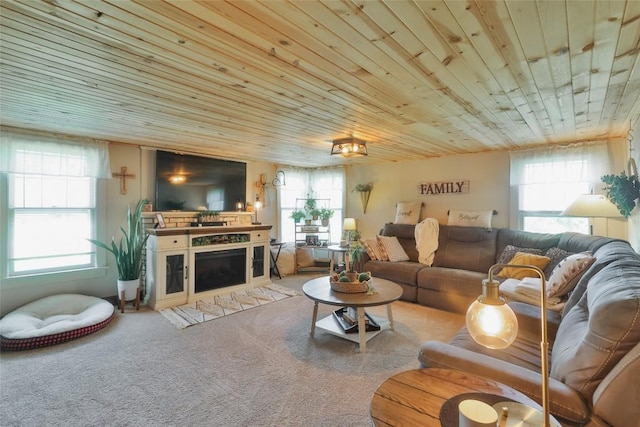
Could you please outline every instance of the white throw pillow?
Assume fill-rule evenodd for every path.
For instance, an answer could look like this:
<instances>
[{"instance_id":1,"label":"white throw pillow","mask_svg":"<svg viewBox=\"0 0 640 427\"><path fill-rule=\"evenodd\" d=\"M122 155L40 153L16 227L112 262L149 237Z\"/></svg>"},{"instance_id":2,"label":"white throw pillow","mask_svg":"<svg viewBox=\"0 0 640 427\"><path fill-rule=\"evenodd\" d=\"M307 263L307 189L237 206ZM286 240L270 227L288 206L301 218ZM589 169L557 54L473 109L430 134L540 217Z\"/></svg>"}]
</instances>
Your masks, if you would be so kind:
<instances>
[{"instance_id":1,"label":"white throw pillow","mask_svg":"<svg viewBox=\"0 0 640 427\"><path fill-rule=\"evenodd\" d=\"M422 202L398 202L397 207L395 219L394 223L399 224L411 224L416 225L419 221Z\"/></svg>"},{"instance_id":2,"label":"white throw pillow","mask_svg":"<svg viewBox=\"0 0 640 427\"><path fill-rule=\"evenodd\" d=\"M563 260L555 267L547 284L547 297L557 297L565 295L573 290L577 284L580 278L588 268L595 260L590 251L580 252L569 256Z\"/></svg>"},{"instance_id":3,"label":"white throw pillow","mask_svg":"<svg viewBox=\"0 0 640 427\"><path fill-rule=\"evenodd\" d=\"M489 229L491 228L491 223L493 214L493 210L483 211L471 211L449 210L448 225L467 227L481 227Z\"/></svg>"},{"instance_id":4,"label":"white throw pillow","mask_svg":"<svg viewBox=\"0 0 640 427\"><path fill-rule=\"evenodd\" d=\"M378 241L380 247L390 262L408 261L409 257L406 253L398 240L396 236L377 236Z\"/></svg>"},{"instance_id":5,"label":"white throw pillow","mask_svg":"<svg viewBox=\"0 0 640 427\"><path fill-rule=\"evenodd\" d=\"M315 266L314 253L312 248L296 247L296 259L297 267L300 268L312 267Z\"/></svg>"}]
</instances>

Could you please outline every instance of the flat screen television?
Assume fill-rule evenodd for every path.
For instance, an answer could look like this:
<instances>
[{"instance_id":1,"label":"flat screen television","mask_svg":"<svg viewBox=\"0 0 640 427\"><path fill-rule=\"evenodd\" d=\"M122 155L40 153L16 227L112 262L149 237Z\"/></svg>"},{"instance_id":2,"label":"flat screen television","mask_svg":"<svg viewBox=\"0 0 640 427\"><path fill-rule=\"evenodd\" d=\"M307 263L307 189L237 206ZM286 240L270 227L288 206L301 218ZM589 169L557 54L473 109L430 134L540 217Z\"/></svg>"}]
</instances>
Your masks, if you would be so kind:
<instances>
[{"instance_id":1,"label":"flat screen television","mask_svg":"<svg viewBox=\"0 0 640 427\"><path fill-rule=\"evenodd\" d=\"M223 211L235 211L237 202L246 202L246 163L206 157L182 154L159 150L156 153L155 210L160 211L193 211L200 210Z\"/></svg>"}]
</instances>

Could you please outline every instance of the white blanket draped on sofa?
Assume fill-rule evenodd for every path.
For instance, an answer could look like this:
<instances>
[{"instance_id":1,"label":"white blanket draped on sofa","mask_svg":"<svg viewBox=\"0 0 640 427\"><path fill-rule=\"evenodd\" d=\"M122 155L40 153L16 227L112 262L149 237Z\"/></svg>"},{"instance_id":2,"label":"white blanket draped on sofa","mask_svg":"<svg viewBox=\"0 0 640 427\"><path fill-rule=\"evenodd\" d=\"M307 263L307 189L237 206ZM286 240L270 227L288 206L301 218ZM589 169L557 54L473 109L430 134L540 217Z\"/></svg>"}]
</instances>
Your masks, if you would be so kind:
<instances>
[{"instance_id":1,"label":"white blanket draped on sofa","mask_svg":"<svg viewBox=\"0 0 640 427\"><path fill-rule=\"evenodd\" d=\"M521 280L512 278L509 278L500 284L499 291L508 301L518 301L528 303L533 305L540 306L541 292L540 278L527 277ZM566 301L558 297L547 297L547 309L559 312L563 310Z\"/></svg>"},{"instance_id":2,"label":"white blanket draped on sofa","mask_svg":"<svg viewBox=\"0 0 640 427\"><path fill-rule=\"evenodd\" d=\"M427 218L415 225L415 233L416 247L419 253L418 260L421 263L431 266L433 262L435 253L438 247L439 229L438 221L434 218Z\"/></svg>"}]
</instances>

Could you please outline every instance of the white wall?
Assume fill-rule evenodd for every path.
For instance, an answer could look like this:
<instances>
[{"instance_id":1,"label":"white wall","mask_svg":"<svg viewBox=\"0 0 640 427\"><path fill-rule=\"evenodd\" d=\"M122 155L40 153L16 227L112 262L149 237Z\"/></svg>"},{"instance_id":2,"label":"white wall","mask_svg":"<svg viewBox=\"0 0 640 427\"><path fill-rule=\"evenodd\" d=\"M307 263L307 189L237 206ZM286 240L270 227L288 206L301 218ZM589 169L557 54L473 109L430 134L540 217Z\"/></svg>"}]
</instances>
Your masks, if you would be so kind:
<instances>
[{"instance_id":1,"label":"white wall","mask_svg":"<svg viewBox=\"0 0 640 427\"><path fill-rule=\"evenodd\" d=\"M396 201L424 201L421 218L434 217L441 223L446 223L448 209L475 210L495 210L499 213L492 219L495 227L508 227L515 223L510 217L509 156L507 152L491 152L366 166L356 165L347 168L346 216L356 218L363 237L374 236L385 223L394 221ZM153 150L126 145L112 144L110 148L111 171L116 172L124 165L136 178L127 180L127 195L120 194L120 179L103 180L101 187L105 193L105 202L101 214L100 240L107 241L116 234L123 223L128 205L134 205L142 198L153 199ZM101 297L115 295L117 274L112 256L100 251L106 258L107 268L95 271L91 274L70 274L27 279L1 283L0 316L26 303L45 296L62 293L82 293ZM609 235L629 240L637 252L640 247L640 209L636 208L629 221L608 220L606 226L594 221L594 234L603 234L601 226L610 231ZM445 181L450 180L470 180L469 194L419 196L417 189L418 183ZM255 162L247 164L247 198L254 201L260 174L265 173L268 184L275 177L276 166L269 163ZM259 222L274 225L270 237L277 237L276 190L267 184L264 209L259 212ZM618 173L625 168L628 157L627 140L612 141L613 172ZM351 191L357 183L374 183L366 215L362 210L359 194Z\"/></svg>"},{"instance_id":2,"label":"white wall","mask_svg":"<svg viewBox=\"0 0 640 427\"><path fill-rule=\"evenodd\" d=\"M155 169L153 150L114 143L109 146L111 172L119 172L122 166L127 166L127 174L134 174L135 178L127 180L127 194L120 194L120 180L116 178L108 180L100 180L99 200L104 196L105 203L100 203L98 239L108 243L115 234L117 241L120 237L119 228L125 225L126 207L136 205L141 198L152 200L154 191L154 173ZM116 295L117 272L112 255L100 249L99 253L103 261L98 263L107 267L87 272L68 273L21 279L3 280L0 284L0 316L5 314L26 303L49 295L65 293L76 293L104 297ZM269 181L273 179L275 172L275 166L265 163L247 164L247 198L252 201L255 196L256 184L261 173L266 173ZM259 213L259 220L264 224L275 224L275 190L271 189L273 202ZM273 230L272 237L277 236Z\"/></svg>"},{"instance_id":3,"label":"white wall","mask_svg":"<svg viewBox=\"0 0 640 427\"><path fill-rule=\"evenodd\" d=\"M424 202L420 218L432 217L443 223L447 223L447 211L451 209L468 210L495 210L499 213L493 217L493 226L506 228L509 224L509 152L487 153L463 155L432 159L380 164L369 166L354 165L349 168L347 174L347 216L356 218L363 237L374 236L386 222L394 222L397 202L414 201ZM452 180L470 180L469 194L418 195L418 184L426 182L438 182ZM373 186L366 214L363 213L359 193L350 191L357 185L372 182Z\"/></svg>"}]
</instances>

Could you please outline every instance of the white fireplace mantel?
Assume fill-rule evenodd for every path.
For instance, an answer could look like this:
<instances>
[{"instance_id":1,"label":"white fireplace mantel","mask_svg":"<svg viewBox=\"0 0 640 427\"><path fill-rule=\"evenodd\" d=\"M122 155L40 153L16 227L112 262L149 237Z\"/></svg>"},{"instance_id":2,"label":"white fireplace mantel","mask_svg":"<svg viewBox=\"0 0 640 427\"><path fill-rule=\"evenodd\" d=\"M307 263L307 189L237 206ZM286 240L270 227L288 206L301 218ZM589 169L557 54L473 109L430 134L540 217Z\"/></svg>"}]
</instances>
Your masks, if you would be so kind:
<instances>
[{"instance_id":1,"label":"white fireplace mantel","mask_svg":"<svg viewBox=\"0 0 640 427\"><path fill-rule=\"evenodd\" d=\"M148 229L146 280L149 306L156 310L183 304L191 303L197 300L221 294L270 284L270 235L271 225L235 225L231 226L196 227L183 227ZM204 265L205 254L218 255L223 259L227 253L233 254L237 257L244 256L244 271L238 269L237 264L231 266L235 276L231 279L234 283L226 286L216 275L210 275L205 279L202 273L197 271L196 260L201 259L200 264ZM206 289L202 291L204 280Z\"/></svg>"}]
</instances>

